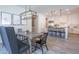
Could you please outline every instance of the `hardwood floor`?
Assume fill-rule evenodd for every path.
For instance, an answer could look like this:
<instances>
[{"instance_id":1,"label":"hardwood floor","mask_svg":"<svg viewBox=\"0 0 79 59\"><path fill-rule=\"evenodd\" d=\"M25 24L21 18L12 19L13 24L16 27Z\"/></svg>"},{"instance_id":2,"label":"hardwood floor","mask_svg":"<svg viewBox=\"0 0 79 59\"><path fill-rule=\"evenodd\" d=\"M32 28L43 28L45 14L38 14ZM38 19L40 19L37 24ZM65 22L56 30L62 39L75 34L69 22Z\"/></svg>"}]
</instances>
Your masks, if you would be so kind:
<instances>
[{"instance_id":1,"label":"hardwood floor","mask_svg":"<svg viewBox=\"0 0 79 59\"><path fill-rule=\"evenodd\" d=\"M43 48L46 55L47 54L79 54L79 35L72 35L70 34L68 39L66 40L67 39L62 39L50 36L48 36L48 38L47 42L48 48L50 50L47 51L45 47ZM41 50L39 49L34 52L32 53L35 54L41 54Z\"/></svg>"},{"instance_id":2,"label":"hardwood floor","mask_svg":"<svg viewBox=\"0 0 79 59\"><path fill-rule=\"evenodd\" d=\"M66 41L66 39L62 39L50 36L48 36L47 45L49 50L47 51L45 47L43 48L46 55L47 54L79 54L79 35L69 35L69 37ZM42 51L39 49L36 50L36 51L31 54L42 54ZM26 53L25 51L24 54Z\"/></svg>"},{"instance_id":3,"label":"hardwood floor","mask_svg":"<svg viewBox=\"0 0 79 59\"><path fill-rule=\"evenodd\" d=\"M79 52L79 35L69 35L69 38L67 40L53 37L51 36L48 37L48 42L47 40L48 43L47 44L49 49L50 50L45 53L50 54L78 54Z\"/></svg>"}]
</instances>

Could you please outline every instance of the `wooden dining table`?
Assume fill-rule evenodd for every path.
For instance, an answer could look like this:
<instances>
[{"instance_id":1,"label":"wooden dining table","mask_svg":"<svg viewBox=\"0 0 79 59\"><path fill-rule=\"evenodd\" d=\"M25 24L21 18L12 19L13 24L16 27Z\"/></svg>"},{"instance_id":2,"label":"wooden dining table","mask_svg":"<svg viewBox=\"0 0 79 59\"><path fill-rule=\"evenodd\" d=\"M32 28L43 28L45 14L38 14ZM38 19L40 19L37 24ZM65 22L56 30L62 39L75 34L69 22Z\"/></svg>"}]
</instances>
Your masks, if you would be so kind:
<instances>
[{"instance_id":1,"label":"wooden dining table","mask_svg":"<svg viewBox=\"0 0 79 59\"><path fill-rule=\"evenodd\" d=\"M39 33L31 32L27 34L23 32L19 33L16 34L19 35L20 35L28 37L28 40L30 48L30 55L32 52L32 40L35 40L35 38L39 38L40 35L42 35L42 33Z\"/></svg>"}]
</instances>

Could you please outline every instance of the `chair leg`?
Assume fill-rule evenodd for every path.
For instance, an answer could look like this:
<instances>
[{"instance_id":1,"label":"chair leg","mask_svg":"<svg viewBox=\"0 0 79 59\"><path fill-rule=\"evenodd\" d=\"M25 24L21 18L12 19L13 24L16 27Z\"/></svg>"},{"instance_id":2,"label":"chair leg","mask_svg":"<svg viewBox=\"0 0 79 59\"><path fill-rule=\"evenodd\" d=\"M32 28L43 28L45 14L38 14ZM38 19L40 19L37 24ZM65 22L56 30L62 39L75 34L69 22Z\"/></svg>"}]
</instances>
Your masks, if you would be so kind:
<instances>
[{"instance_id":1,"label":"chair leg","mask_svg":"<svg viewBox=\"0 0 79 59\"><path fill-rule=\"evenodd\" d=\"M44 54L42 45L40 45L42 52L42 54Z\"/></svg>"},{"instance_id":2,"label":"chair leg","mask_svg":"<svg viewBox=\"0 0 79 59\"><path fill-rule=\"evenodd\" d=\"M37 48L37 42L35 46L35 52Z\"/></svg>"},{"instance_id":3,"label":"chair leg","mask_svg":"<svg viewBox=\"0 0 79 59\"><path fill-rule=\"evenodd\" d=\"M48 49L47 44L45 44L47 51Z\"/></svg>"}]
</instances>

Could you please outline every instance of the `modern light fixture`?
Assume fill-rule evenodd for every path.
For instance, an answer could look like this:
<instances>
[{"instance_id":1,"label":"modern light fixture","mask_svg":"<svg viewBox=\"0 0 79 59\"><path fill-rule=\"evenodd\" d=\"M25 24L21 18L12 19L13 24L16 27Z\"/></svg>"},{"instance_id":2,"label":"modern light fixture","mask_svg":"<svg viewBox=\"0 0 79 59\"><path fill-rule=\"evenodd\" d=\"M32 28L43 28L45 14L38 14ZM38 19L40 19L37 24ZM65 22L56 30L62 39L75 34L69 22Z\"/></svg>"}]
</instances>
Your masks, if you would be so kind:
<instances>
[{"instance_id":1,"label":"modern light fixture","mask_svg":"<svg viewBox=\"0 0 79 59\"><path fill-rule=\"evenodd\" d=\"M27 5L29 6L25 5L25 11L20 14L21 16L22 14L22 19L25 20L29 20L27 19L33 18L33 19L37 16L37 12L31 9L31 5Z\"/></svg>"},{"instance_id":2,"label":"modern light fixture","mask_svg":"<svg viewBox=\"0 0 79 59\"><path fill-rule=\"evenodd\" d=\"M57 16L62 16L62 9L58 9L60 10L52 10L49 12L48 12L46 16L50 18Z\"/></svg>"}]
</instances>

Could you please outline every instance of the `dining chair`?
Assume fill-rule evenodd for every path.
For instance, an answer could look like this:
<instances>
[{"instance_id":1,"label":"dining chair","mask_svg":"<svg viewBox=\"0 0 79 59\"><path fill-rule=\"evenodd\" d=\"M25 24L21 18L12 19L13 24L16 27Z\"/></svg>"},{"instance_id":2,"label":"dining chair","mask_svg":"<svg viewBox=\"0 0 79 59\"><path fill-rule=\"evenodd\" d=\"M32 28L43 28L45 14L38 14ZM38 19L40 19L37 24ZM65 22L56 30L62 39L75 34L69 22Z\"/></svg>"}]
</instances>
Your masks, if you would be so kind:
<instances>
[{"instance_id":1,"label":"dining chair","mask_svg":"<svg viewBox=\"0 0 79 59\"><path fill-rule=\"evenodd\" d=\"M39 44L42 51L42 55L44 53L43 50L43 46L45 46L48 51L47 43L47 39L48 33L44 33L40 36L40 40L37 40L36 42L35 51L37 47L38 49L37 44Z\"/></svg>"},{"instance_id":2,"label":"dining chair","mask_svg":"<svg viewBox=\"0 0 79 59\"><path fill-rule=\"evenodd\" d=\"M5 27L1 26L0 29L1 34L4 47L5 47L10 54L19 54L29 50L29 45L26 43L25 43L18 39L17 38L13 27Z\"/></svg>"}]
</instances>

